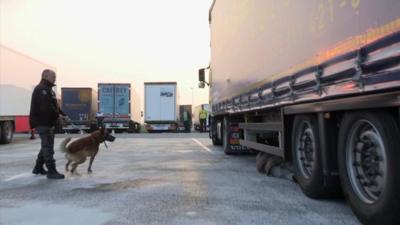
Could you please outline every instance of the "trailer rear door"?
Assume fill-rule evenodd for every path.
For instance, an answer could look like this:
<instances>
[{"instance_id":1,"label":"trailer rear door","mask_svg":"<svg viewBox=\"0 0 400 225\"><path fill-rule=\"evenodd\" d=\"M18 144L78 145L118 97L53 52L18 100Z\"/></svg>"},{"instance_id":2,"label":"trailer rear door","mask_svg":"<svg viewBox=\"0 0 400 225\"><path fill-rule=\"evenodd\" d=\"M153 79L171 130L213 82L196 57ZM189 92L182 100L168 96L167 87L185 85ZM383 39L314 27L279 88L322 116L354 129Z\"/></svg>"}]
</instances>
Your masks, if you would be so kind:
<instances>
[{"instance_id":1,"label":"trailer rear door","mask_svg":"<svg viewBox=\"0 0 400 225\"><path fill-rule=\"evenodd\" d=\"M176 108L175 95L175 86L169 85L164 85L160 87L160 96L161 114L161 120L169 121L173 121L177 118L175 118L176 112L175 113Z\"/></svg>"},{"instance_id":2,"label":"trailer rear door","mask_svg":"<svg viewBox=\"0 0 400 225\"><path fill-rule=\"evenodd\" d=\"M114 92L113 88L114 88L112 84L99 84L98 89L99 93L99 111L101 112L106 116L112 117L114 112L114 96L113 92Z\"/></svg>"}]
</instances>

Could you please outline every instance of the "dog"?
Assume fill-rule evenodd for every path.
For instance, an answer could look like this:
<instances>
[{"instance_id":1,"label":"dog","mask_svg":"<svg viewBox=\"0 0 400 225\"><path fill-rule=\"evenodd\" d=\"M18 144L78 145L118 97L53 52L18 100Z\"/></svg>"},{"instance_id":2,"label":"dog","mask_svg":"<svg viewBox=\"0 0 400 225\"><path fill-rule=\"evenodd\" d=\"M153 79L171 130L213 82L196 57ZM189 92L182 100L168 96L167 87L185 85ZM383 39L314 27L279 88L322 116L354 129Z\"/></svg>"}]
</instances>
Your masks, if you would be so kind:
<instances>
[{"instance_id":1,"label":"dog","mask_svg":"<svg viewBox=\"0 0 400 225\"><path fill-rule=\"evenodd\" d=\"M74 173L78 165L83 163L87 160L85 159L90 156L90 161L88 169L87 168L88 173L93 173L91 168L93 161L99 150L99 145L104 142L107 141L113 142L116 138L110 134L105 128L101 128L93 132L88 136L79 139L72 142L67 146L67 144L71 141L71 137L66 138L61 142L60 149L65 155L66 159L68 160L65 166L65 169L68 173L69 169L69 166L72 162L71 169L71 173Z\"/></svg>"}]
</instances>

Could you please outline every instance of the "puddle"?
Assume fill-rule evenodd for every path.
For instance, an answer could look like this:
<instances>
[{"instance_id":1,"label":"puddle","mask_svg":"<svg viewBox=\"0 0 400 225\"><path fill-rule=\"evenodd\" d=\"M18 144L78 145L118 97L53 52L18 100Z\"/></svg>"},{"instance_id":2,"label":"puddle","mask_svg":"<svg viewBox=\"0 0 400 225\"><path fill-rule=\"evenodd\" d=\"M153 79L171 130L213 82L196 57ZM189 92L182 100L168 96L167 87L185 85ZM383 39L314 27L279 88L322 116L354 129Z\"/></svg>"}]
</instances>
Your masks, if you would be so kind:
<instances>
[{"instance_id":1,"label":"puddle","mask_svg":"<svg viewBox=\"0 0 400 225\"><path fill-rule=\"evenodd\" d=\"M102 212L101 210L90 208L84 208L72 205L60 205L48 203L31 203L33 204L28 204L15 208L1 208L0 212L1 224L14 225L66 225L64 224L73 225L94 225L103 224L109 221L113 218L113 214Z\"/></svg>"}]
</instances>

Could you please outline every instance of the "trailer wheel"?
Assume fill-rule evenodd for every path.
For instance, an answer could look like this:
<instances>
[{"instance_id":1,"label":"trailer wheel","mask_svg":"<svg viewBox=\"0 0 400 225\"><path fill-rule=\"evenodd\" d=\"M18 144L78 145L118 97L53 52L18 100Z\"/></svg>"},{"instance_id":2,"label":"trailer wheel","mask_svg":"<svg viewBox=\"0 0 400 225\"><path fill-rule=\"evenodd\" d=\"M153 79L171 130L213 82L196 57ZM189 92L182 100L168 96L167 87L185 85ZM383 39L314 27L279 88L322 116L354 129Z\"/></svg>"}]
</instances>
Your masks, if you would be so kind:
<instances>
[{"instance_id":1,"label":"trailer wheel","mask_svg":"<svg viewBox=\"0 0 400 225\"><path fill-rule=\"evenodd\" d=\"M138 133L140 133L141 129L141 124L139 123L135 123L135 131L133 132Z\"/></svg>"},{"instance_id":2,"label":"trailer wheel","mask_svg":"<svg viewBox=\"0 0 400 225\"><path fill-rule=\"evenodd\" d=\"M221 145L221 141L216 138L217 137L212 137L212 142L214 146L220 146Z\"/></svg>"},{"instance_id":3,"label":"trailer wheel","mask_svg":"<svg viewBox=\"0 0 400 225\"><path fill-rule=\"evenodd\" d=\"M227 117L224 117L222 126L221 131L222 129L222 141L224 152L227 156L228 155L235 153L235 151L233 151L230 144L230 140L229 135L230 135L229 130L229 122Z\"/></svg>"},{"instance_id":4,"label":"trailer wheel","mask_svg":"<svg viewBox=\"0 0 400 225\"><path fill-rule=\"evenodd\" d=\"M319 150L320 143L319 141L318 126L316 117L311 115L300 115L295 117L292 135L292 149L293 159L295 166L296 178L304 194L312 198L320 198L324 193L323 174L321 162L321 154Z\"/></svg>"},{"instance_id":5,"label":"trailer wheel","mask_svg":"<svg viewBox=\"0 0 400 225\"><path fill-rule=\"evenodd\" d=\"M129 124L128 133L133 133L137 130L136 125L133 121L129 121Z\"/></svg>"},{"instance_id":6,"label":"trailer wheel","mask_svg":"<svg viewBox=\"0 0 400 225\"><path fill-rule=\"evenodd\" d=\"M14 129L13 123L10 121L7 121L3 122L0 128L1 130L0 143L5 144L7 144L11 142L13 137Z\"/></svg>"},{"instance_id":7,"label":"trailer wheel","mask_svg":"<svg viewBox=\"0 0 400 225\"><path fill-rule=\"evenodd\" d=\"M270 155L266 153L262 152L259 152L256 157L256 168L259 173L263 173L264 174L266 173L265 166Z\"/></svg>"},{"instance_id":8,"label":"trailer wheel","mask_svg":"<svg viewBox=\"0 0 400 225\"><path fill-rule=\"evenodd\" d=\"M368 225L377 224L384 224L389 225L400 224L400 219L399 215L400 209L400 150L399 129L396 121L393 116L389 113L381 111L370 111L349 113L345 117L341 125L339 135L339 149L338 153L339 169L343 188L346 198L354 212L361 222Z\"/></svg>"},{"instance_id":9,"label":"trailer wheel","mask_svg":"<svg viewBox=\"0 0 400 225\"><path fill-rule=\"evenodd\" d=\"M221 124L218 120L214 119L212 119L211 126L212 129L210 130L211 134L211 136L212 142L214 146L221 145L222 145L222 142L220 138L219 138L222 133L221 129L222 127L223 126L217 124Z\"/></svg>"}]
</instances>

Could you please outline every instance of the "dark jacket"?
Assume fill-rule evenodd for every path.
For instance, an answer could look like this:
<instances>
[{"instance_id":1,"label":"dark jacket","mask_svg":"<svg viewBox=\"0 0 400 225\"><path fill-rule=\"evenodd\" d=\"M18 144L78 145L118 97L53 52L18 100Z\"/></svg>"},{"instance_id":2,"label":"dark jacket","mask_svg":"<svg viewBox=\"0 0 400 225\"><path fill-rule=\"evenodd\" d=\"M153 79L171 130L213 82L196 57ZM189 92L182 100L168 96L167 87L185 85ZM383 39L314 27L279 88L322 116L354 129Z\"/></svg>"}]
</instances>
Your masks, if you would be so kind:
<instances>
[{"instance_id":1,"label":"dark jacket","mask_svg":"<svg viewBox=\"0 0 400 225\"><path fill-rule=\"evenodd\" d=\"M38 126L55 126L57 120L59 116L59 114L63 114L60 109L57 102L56 96L53 90L52 91L53 84L46 80L42 79L40 83L36 86L33 92L31 100L30 116L29 120L31 128L34 128Z\"/></svg>"}]
</instances>

